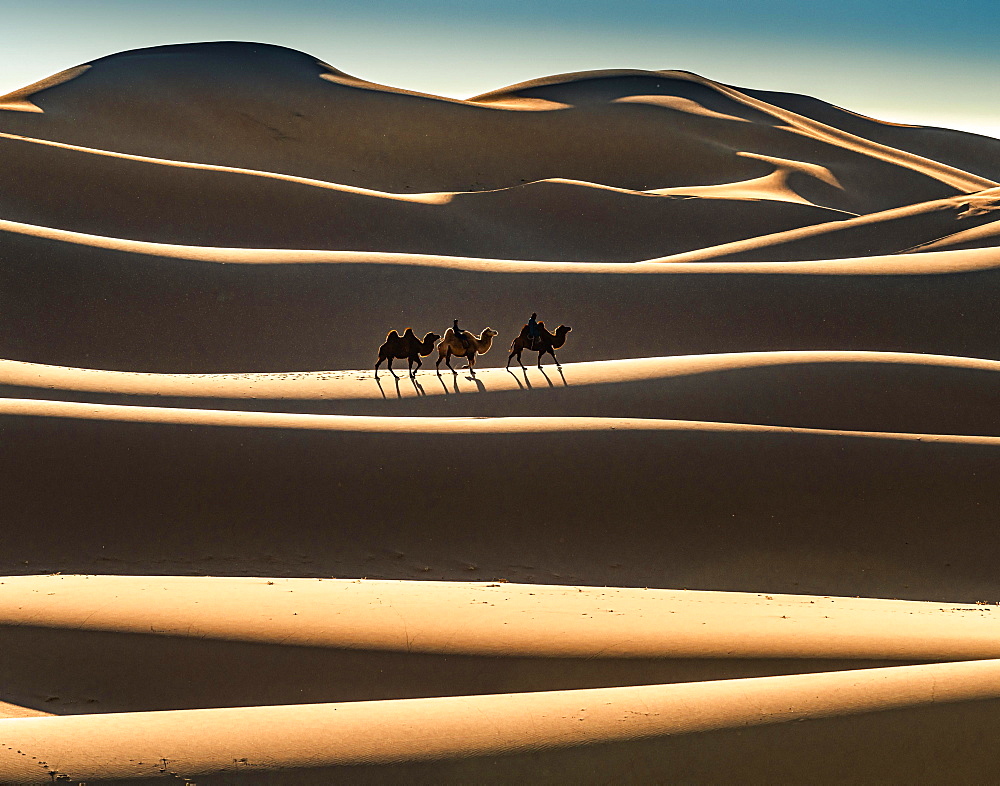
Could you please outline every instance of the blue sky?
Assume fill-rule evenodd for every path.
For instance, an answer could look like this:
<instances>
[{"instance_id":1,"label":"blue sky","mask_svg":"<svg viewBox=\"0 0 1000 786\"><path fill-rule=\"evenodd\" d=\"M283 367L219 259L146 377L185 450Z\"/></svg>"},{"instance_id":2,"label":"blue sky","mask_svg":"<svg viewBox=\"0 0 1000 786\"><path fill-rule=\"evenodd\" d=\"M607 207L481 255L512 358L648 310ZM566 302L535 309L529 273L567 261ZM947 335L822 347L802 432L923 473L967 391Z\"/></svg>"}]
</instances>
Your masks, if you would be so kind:
<instances>
[{"instance_id":1,"label":"blue sky","mask_svg":"<svg viewBox=\"0 0 1000 786\"><path fill-rule=\"evenodd\" d=\"M369 0L363 3L334 0L175 0L0 0L0 95L68 67L121 50L167 43L209 40L263 41L306 51L344 71L372 81L454 97L466 97L523 80L561 72L602 68L684 69L737 86L803 93L879 118L954 127L1000 136L1000 3L981 0L872 0L701 0L621 0L617 2L554 0L532 3L503 0Z\"/></svg>"}]
</instances>

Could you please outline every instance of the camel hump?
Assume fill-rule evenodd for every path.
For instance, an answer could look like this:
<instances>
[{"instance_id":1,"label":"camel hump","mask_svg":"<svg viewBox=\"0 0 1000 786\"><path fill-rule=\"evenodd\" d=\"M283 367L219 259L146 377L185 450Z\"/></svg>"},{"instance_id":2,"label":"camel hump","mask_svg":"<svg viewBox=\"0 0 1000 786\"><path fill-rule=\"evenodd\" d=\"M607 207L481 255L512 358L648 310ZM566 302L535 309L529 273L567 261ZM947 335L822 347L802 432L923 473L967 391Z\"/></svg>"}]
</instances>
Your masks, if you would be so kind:
<instances>
[{"instance_id":1,"label":"camel hump","mask_svg":"<svg viewBox=\"0 0 1000 786\"><path fill-rule=\"evenodd\" d=\"M397 331L393 329L386 335L386 340L399 339L400 337Z\"/></svg>"},{"instance_id":2,"label":"camel hump","mask_svg":"<svg viewBox=\"0 0 1000 786\"><path fill-rule=\"evenodd\" d=\"M415 335L412 328L408 327L404 332L404 336L407 337L415 337Z\"/></svg>"}]
</instances>

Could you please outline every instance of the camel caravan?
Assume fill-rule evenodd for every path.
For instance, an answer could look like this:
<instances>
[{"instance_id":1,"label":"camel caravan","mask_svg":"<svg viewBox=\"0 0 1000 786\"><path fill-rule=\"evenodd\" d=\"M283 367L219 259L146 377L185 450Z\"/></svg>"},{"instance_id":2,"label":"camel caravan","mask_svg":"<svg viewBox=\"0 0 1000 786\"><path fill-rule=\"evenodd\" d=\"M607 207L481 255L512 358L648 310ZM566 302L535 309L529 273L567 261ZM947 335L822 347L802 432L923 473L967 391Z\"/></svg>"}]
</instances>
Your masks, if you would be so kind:
<instances>
[{"instance_id":1,"label":"camel caravan","mask_svg":"<svg viewBox=\"0 0 1000 786\"><path fill-rule=\"evenodd\" d=\"M457 318L442 336L429 331L422 339L418 338L411 328L407 328L402 336L395 330L390 331L378 351L375 374L377 380L379 366L385 361L389 371L395 376L392 366L393 359L408 360L409 376L414 377L422 364L421 358L429 356L437 348L436 373L440 374L440 365L443 360L453 373L458 373L450 362L452 357L465 358L471 373L475 374L476 356L488 352L499 333L488 326L478 336L460 328ZM544 321L536 321L537 314L533 313L511 344L507 364L515 357L522 370L521 353L526 350L537 352L539 369L545 354L550 354L554 362L559 365L555 351L564 345L571 328L565 325L559 325L553 334L546 330Z\"/></svg>"}]
</instances>

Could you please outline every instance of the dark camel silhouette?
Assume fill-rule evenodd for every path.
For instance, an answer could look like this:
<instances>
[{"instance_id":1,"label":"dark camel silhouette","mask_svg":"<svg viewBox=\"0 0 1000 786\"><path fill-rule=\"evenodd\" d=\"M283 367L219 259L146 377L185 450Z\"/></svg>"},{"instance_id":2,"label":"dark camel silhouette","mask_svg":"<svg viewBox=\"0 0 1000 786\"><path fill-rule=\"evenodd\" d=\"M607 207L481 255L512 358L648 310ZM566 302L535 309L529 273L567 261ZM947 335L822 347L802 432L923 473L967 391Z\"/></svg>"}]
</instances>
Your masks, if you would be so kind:
<instances>
[{"instance_id":1,"label":"dark camel silhouette","mask_svg":"<svg viewBox=\"0 0 1000 786\"><path fill-rule=\"evenodd\" d=\"M407 328L401 337L396 330L390 331L378 352L378 360L375 366L375 373L376 379L379 365L386 360L388 370L395 376L392 367L392 359L407 359L409 363L409 372L411 377L415 376L416 371L413 367L415 362L418 370L422 363L419 357L429 355L433 350L436 343L440 336L432 332L428 332L422 341L416 337L411 328Z\"/></svg>"},{"instance_id":2,"label":"dark camel silhouette","mask_svg":"<svg viewBox=\"0 0 1000 786\"><path fill-rule=\"evenodd\" d=\"M543 322L538 322L540 336L536 339L531 339L528 335L528 325L524 325L520 333L513 341L510 348L510 352L507 362L508 368L510 360L516 356L518 362L523 369L523 364L521 360L521 354L525 349L538 352L538 366L541 367L542 358L546 353L551 354L555 363L559 366L559 362L554 351L564 345L567 334L573 329L565 325L559 325L554 334L547 331Z\"/></svg>"},{"instance_id":3,"label":"dark camel silhouette","mask_svg":"<svg viewBox=\"0 0 1000 786\"><path fill-rule=\"evenodd\" d=\"M450 363L450 356L466 357L472 374L474 374L475 359L477 354L485 354L491 347L493 338L499 334L487 326L478 338L468 331L462 331L465 341L464 345L455 334L452 328L447 329L443 339L438 346L439 356L436 362L436 367L440 366L441 361L445 360L447 365L453 372L457 373Z\"/></svg>"}]
</instances>

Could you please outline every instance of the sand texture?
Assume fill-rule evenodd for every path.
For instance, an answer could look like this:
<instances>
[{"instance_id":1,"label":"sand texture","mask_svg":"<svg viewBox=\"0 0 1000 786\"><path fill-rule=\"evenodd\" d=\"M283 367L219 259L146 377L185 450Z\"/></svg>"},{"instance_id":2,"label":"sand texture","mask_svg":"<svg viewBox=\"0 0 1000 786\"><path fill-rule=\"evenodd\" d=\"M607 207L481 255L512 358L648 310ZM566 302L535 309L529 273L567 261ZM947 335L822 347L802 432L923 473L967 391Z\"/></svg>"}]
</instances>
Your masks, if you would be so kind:
<instances>
[{"instance_id":1,"label":"sand texture","mask_svg":"<svg viewBox=\"0 0 1000 786\"><path fill-rule=\"evenodd\" d=\"M724 85L684 71L598 71L550 76L459 101L372 84L299 52L269 45L224 42L138 49L82 64L0 99L0 782L274 784L381 783L985 783L995 779L1000 753L1000 587L996 538L1000 501L1000 140L950 130L880 122L813 98ZM455 318L486 345L473 371L458 357L440 365L434 337L413 377L405 357L374 367L389 330L442 337ZM533 310L556 337L555 356L509 350Z\"/></svg>"}]
</instances>

